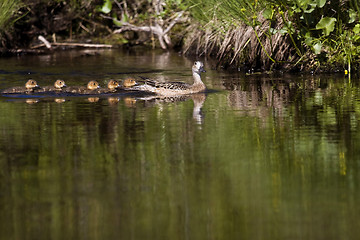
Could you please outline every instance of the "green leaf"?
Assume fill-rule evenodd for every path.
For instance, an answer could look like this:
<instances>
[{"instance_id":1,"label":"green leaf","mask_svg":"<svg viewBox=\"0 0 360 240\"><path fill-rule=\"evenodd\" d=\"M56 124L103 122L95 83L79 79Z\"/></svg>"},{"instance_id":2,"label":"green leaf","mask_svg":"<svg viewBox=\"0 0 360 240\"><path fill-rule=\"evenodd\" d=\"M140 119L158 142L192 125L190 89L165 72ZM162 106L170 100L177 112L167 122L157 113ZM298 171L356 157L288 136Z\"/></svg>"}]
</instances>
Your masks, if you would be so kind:
<instances>
[{"instance_id":1,"label":"green leaf","mask_svg":"<svg viewBox=\"0 0 360 240\"><path fill-rule=\"evenodd\" d=\"M324 17L317 23L316 28L318 30L322 30L324 35L327 36L334 30L335 26L336 18Z\"/></svg>"},{"instance_id":2,"label":"green leaf","mask_svg":"<svg viewBox=\"0 0 360 240\"><path fill-rule=\"evenodd\" d=\"M321 8L326 4L326 0L317 0L317 5L320 9Z\"/></svg>"},{"instance_id":3,"label":"green leaf","mask_svg":"<svg viewBox=\"0 0 360 240\"><path fill-rule=\"evenodd\" d=\"M316 43L313 47L315 54L320 54L322 47L322 46L321 42L317 42L319 43Z\"/></svg>"},{"instance_id":4,"label":"green leaf","mask_svg":"<svg viewBox=\"0 0 360 240\"><path fill-rule=\"evenodd\" d=\"M273 10L269 8L268 8L264 10L262 14L265 19L270 20L272 19L273 15Z\"/></svg>"},{"instance_id":5,"label":"green leaf","mask_svg":"<svg viewBox=\"0 0 360 240\"><path fill-rule=\"evenodd\" d=\"M105 0L105 1L102 7L97 10L101 12L103 12L101 13L107 14L111 12L112 8L112 4L111 0Z\"/></svg>"},{"instance_id":6,"label":"green leaf","mask_svg":"<svg viewBox=\"0 0 360 240\"><path fill-rule=\"evenodd\" d=\"M304 13L312 13L315 9L317 5L313 3L312 3L307 6L305 7L309 7L310 6L309 10L308 8L304 9Z\"/></svg>"},{"instance_id":7,"label":"green leaf","mask_svg":"<svg viewBox=\"0 0 360 240\"><path fill-rule=\"evenodd\" d=\"M114 24L119 27L121 27L123 24L123 22L118 20L117 18L114 18L112 19Z\"/></svg>"},{"instance_id":8,"label":"green leaf","mask_svg":"<svg viewBox=\"0 0 360 240\"><path fill-rule=\"evenodd\" d=\"M305 44L309 46L313 45L312 44L313 38L311 37L307 37L305 40Z\"/></svg>"},{"instance_id":9,"label":"green leaf","mask_svg":"<svg viewBox=\"0 0 360 240\"><path fill-rule=\"evenodd\" d=\"M352 9L350 9L349 12L349 19L348 23L353 23L356 19L357 13Z\"/></svg>"},{"instance_id":10,"label":"green leaf","mask_svg":"<svg viewBox=\"0 0 360 240\"><path fill-rule=\"evenodd\" d=\"M360 24L356 24L354 28L353 27L353 31L355 34L359 34L360 32Z\"/></svg>"},{"instance_id":11,"label":"green leaf","mask_svg":"<svg viewBox=\"0 0 360 240\"><path fill-rule=\"evenodd\" d=\"M125 13L123 13L122 16L121 21L124 22L128 22L129 20L129 18L127 14Z\"/></svg>"}]
</instances>

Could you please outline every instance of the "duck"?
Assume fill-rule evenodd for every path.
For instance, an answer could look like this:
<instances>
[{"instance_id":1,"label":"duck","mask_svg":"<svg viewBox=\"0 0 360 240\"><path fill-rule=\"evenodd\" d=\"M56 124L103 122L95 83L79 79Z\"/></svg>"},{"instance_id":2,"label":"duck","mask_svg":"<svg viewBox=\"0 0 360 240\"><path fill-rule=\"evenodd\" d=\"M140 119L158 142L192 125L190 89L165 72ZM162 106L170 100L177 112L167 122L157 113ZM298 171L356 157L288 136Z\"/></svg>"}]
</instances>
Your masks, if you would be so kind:
<instances>
[{"instance_id":1,"label":"duck","mask_svg":"<svg viewBox=\"0 0 360 240\"><path fill-rule=\"evenodd\" d=\"M130 88L136 85L137 85L137 83L134 78L128 78L124 80L122 84L122 88Z\"/></svg>"},{"instance_id":2,"label":"duck","mask_svg":"<svg viewBox=\"0 0 360 240\"><path fill-rule=\"evenodd\" d=\"M182 82L160 82L153 80L147 79L143 80L144 84L142 85L132 87L131 90L135 90L153 93L164 96L170 96L183 95L197 93L202 92L206 90L206 86L201 79L201 73L206 72L204 69L204 64L200 61L195 61L192 67L192 73L194 81L193 84L189 84Z\"/></svg>"},{"instance_id":3,"label":"duck","mask_svg":"<svg viewBox=\"0 0 360 240\"><path fill-rule=\"evenodd\" d=\"M65 92L69 93L80 94L92 94L96 93L96 90L100 88L99 83L97 81L93 80L90 80L85 88L85 86L77 86L67 87L65 91Z\"/></svg>"},{"instance_id":4,"label":"duck","mask_svg":"<svg viewBox=\"0 0 360 240\"><path fill-rule=\"evenodd\" d=\"M34 91L35 89L39 88L39 86L35 80L31 79L29 79L25 84L25 86L21 86L9 88L2 91L1 93L5 94L14 93L30 93Z\"/></svg>"},{"instance_id":5,"label":"duck","mask_svg":"<svg viewBox=\"0 0 360 240\"><path fill-rule=\"evenodd\" d=\"M107 93L116 92L116 91L120 86L119 82L115 80L110 80L107 85L107 88L100 88L95 91L95 92L99 94L103 93Z\"/></svg>"},{"instance_id":6,"label":"duck","mask_svg":"<svg viewBox=\"0 0 360 240\"><path fill-rule=\"evenodd\" d=\"M57 91L56 92L64 90L62 89L66 87L67 87L65 83L65 81L59 79L57 80L56 80L53 86L46 86L42 87L35 91L38 92L53 92Z\"/></svg>"}]
</instances>

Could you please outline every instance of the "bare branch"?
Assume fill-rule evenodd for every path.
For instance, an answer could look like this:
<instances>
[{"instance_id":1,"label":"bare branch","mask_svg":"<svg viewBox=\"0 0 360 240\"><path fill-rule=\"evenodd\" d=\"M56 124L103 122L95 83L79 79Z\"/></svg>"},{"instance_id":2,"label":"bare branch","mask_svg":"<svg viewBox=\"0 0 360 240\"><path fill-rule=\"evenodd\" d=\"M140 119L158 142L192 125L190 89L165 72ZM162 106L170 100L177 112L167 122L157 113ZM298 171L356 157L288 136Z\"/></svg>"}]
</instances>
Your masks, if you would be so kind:
<instances>
[{"instance_id":1,"label":"bare branch","mask_svg":"<svg viewBox=\"0 0 360 240\"><path fill-rule=\"evenodd\" d=\"M179 21L182 16L184 12L185 11L180 11L182 12L177 13L177 17L173 20L172 20L164 32L164 34L167 34L175 24Z\"/></svg>"}]
</instances>

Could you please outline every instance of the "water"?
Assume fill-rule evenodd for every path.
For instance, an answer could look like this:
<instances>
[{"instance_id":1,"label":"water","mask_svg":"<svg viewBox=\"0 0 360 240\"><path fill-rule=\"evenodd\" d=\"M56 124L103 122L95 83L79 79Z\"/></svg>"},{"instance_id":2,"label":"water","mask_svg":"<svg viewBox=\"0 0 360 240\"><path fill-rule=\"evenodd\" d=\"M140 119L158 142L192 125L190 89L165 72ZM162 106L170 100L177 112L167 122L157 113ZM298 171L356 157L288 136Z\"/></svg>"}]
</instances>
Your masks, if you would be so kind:
<instances>
[{"instance_id":1,"label":"water","mask_svg":"<svg viewBox=\"0 0 360 240\"><path fill-rule=\"evenodd\" d=\"M360 151L358 147L360 143L360 95L358 79L348 80L345 76L259 75L252 76L213 70L211 62L205 62L206 73L202 77L211 92L173 101L147 101L129 96L71 97L41 97L21 96L17 98L0 97L0 239L328 239L356 239L360 233L360 208L357 201L360 196ZM135 51L131 52L105 50L95 54L86 54L82 51L61 52L43 56L28 56L0 59L0 89L21 85L29 78L34 78L41 85L50 85L58 78L66 80L67 85L85 85L87 81L95 79L103 86L110 78L123 79L130 76L143 76L164 80L191 82L191 60L173 53Z\"/></svg>"}]
</instances>

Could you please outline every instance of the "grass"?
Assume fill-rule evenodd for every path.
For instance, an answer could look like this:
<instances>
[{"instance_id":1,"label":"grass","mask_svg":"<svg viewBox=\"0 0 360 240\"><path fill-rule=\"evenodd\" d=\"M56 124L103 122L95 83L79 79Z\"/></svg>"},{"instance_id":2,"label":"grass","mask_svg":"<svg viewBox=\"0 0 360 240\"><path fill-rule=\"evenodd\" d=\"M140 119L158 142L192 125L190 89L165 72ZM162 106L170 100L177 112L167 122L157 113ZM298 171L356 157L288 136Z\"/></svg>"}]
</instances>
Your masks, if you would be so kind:
<instances>
[{"instance_id":1,"label":"grass","mask_svg":"<svg viewBox=\"0 0 360 240\"><path fill-rule=\"evenodd\" d=\"M7 24L9 20L13 15L14 11L16 11L20 6L20 1L18 0L0 0L0 29L3 29L7 27Z\"/></svg>"}]
</instances>

